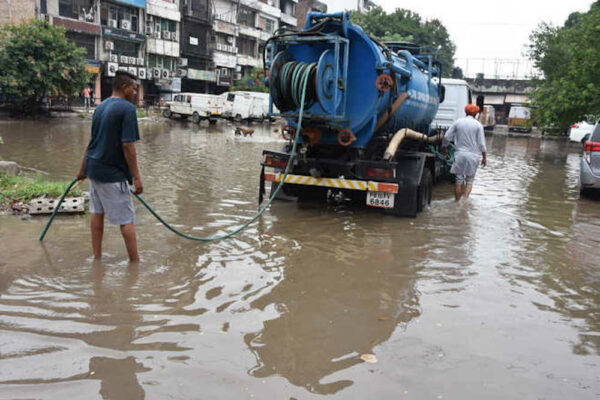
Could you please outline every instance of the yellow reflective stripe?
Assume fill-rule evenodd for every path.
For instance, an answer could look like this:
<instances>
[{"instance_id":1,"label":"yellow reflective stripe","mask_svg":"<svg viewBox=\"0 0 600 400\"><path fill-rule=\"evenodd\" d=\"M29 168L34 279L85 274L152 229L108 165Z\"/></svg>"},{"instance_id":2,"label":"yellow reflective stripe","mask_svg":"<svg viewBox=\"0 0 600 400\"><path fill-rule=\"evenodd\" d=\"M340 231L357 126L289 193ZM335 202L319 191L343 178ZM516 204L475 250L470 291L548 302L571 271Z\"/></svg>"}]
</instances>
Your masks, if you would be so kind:
<instances>
[{"instance_id":1,"label":"yellow reflective stripe","mask_svg":"<svg viewBox=\"0 0 600 400\"><path fill-rule=\"evenodd\" d=\"M365 183L360 181L357 181L357 183L360 189L364 191L367 190Z\"/></svg>"},{"instance_id":2,"label":"yellow reflective stripe","mask_svg":"<svg viewBox=\"0 0 600 400\"><path fill-rule=\"evenodd\" d=\"M356 189L356 187L354 185L353 181L347 181L347 183L350 189Z\"/></svg>"},{"instance_id":3,"label":"yellow reflective stripe","mask_svg":"<svg viewBox=\"0 0 600 400\"><path fill-rule=\"evenodd\" d=\"M328 186L330 187L334 186L334 184L332 180L328 178L325 178L325 180Z\"/></svg>"},{"instance_id":4,"label":"yellow reflective stripe","mask_svg":"<svg viewBox=\"0 0 600 400\"><path fill-rule=\"evenodd\" d=\"M295 183L299 183L304 180L304 177L302 176L297 176L294 182Z\"/></svg>"},{"instance_id":5,"label":"yellow reflective stripe","mask_svg":"<svg viewBox=\"0 0 600 400\"><path fill-rule=\"evenodd\" d=\"M375 183L371 182L368 182L368 186L370 191L377 191L377 187L376 187Z\"/></svg>"}]
</instances>

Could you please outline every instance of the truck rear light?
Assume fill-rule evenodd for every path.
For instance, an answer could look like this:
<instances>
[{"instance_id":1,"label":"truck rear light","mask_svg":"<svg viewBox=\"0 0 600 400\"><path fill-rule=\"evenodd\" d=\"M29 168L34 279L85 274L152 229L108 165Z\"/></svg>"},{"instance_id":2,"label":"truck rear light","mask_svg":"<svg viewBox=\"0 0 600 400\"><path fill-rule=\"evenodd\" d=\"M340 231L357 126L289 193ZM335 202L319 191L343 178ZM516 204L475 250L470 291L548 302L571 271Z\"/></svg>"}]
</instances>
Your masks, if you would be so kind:
<instances>
[{"instance_id":1,"label":"truck rear light","mask_svg":"<svg viewBox=\"0 0 600 400\"><path fill-rule=\"evenodd\" d=\"M278 158L276 157L267 155L265 158L264 164L267 166L276 168L285 169L287 165L287 159Z\"/></svg>"},{"instance_id":2,"label":"truck rear light","mask_svg":"<svg viewBox=\"0 0 600 400\"><path fill-rule=\"evenodd\" d=\"M368 167L367 170L366 174L367 178L380 178L389 179L394 178L394 169L382 168Z\"/></svg>"},{"instance_id":3,"label":"truck rear light","mask_svg":"<svg viewBox=\"0 0 600 400\"><path fill-rule=\"evenodd\" d=\"M600 151L600 142L593 142L589 141L585 143L584 152L584 156L589 164L591 161L591 153Z\"/></svg>"},{"instance_id":4,"label":"truck rear light","mask_svg":"<svg viewBox=\"0 0 600 400\"><path fill-rule=\"evenodd\" d=\"M570 128L579 128L578 124L574 124L570 126L572 127Z\"/></svg>"}]
</instances>

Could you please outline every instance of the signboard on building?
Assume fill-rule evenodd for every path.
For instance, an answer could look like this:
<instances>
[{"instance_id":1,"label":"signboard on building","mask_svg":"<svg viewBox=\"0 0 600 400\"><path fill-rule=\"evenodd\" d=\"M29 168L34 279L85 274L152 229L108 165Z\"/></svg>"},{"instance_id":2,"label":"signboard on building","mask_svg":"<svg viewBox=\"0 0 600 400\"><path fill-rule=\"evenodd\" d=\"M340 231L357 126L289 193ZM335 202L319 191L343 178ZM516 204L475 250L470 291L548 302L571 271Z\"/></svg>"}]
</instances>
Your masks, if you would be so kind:
<instances>
[{"instance_id":1,"label":"signboard on building","mask_svg":"<svg viewBox=\"0 0 600 400\"><path fill-rule=\"evenodd\" d=\"M217 81L217 85L220 86L230 86L232 82L232 80L231 76L219 76Z\"/></svg>"},{"instance_id":2,"label":"signboard on building","mask_svg":"<svg viewBox=\"0 0 600 400\"><path fill-rule=\"evenodd\" d=\"M94 61L87 61L85 68L86 71L93 74L97 74L100 73L100 62Z\"/></svg>"},{"instance_id":3,"label":"signboard on building","mask_svg":"<svg viewBox=\"0 0 600 400\"><path fill-rule=\"evenodd\" d=\"M135 32L109 27L102 27L103 36L118 39L136 42L141 43L145 42L146 36Z\"/></svg>"},{"instance_id":4,"label":"signboard on building","mask_svg":"<svg viewBox=\"0 0 600 400\"><path fill-rule=\"evenodd\" d=\"M113 0L117 3L128 5L139 8L146 8L146 0Z\"/></svg>"},{"instance_id":5,"label":"signboard on building","mask_svg":"<svg viewBox=\"0 0 600 400\"><path fill-rule=\"evenodd\" d=\"M215 71L211 71L192 69L188 69L187 73L187 77L188 79L197 80L201 80L205 81L216 82L216 75Z\"/></svg>"}]
</instances>

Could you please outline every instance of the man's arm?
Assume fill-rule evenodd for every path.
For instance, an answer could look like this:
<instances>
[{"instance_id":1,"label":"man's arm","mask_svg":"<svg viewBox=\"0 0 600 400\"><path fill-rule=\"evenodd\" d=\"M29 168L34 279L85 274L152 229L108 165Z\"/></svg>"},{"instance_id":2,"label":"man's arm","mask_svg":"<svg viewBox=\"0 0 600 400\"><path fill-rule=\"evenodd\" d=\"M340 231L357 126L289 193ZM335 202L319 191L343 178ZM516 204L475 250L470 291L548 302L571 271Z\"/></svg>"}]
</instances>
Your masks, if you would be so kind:
<instances>
[{"instance_id":1,"label":"man's arm","mask_svg":"<svg viewBox=\"0 0 600 400\"><path fill-rule=\"evenodd\" d=\"M487 164L487 150L485 142L485 136L483 126L480 124L478 132L478 144L480 149L482 153L482 160L481 164L484 168Z\"/></svg>"},{"instance_id":2,"label":"man's arm","mask_svg":"<svg viewBox=\"0 0 600 400\"><path fill-rule=\"evenodd\" d=\"M86 162L87 152L87 147L86 150L84 152L81 163L80 169L77 174L77 179L79 180L83 180L86 178L85 173Z\"/></svg>"},{"instance_id":3,"label":"man's arm","mask_svg":"<svg viewBox=\"0 0 600 400\"><path fill-rule=\"evenodd\" d=\"M138 168L135 144L134 142L123 142L122 145L124 156L127 163L128 167L131 172L133 176L133 182L135 189L136 194L143 194L143 187L140 173Z\"/></svg>"}]
</instances>

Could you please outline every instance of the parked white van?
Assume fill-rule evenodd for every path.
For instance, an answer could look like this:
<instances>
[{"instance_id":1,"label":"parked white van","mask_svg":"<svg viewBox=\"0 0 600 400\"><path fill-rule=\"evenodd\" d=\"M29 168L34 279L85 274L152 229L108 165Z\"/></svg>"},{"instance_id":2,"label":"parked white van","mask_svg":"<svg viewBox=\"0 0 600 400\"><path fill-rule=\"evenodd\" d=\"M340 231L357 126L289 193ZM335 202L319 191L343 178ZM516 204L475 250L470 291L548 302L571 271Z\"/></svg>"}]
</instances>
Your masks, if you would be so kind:
<instances>
[{"instance_id":1,"label":"parked white van","mask_svg":"<svg viewBox=\"0 0 600 400\"><path fill-rule=\"evenodd\" d=\"M237 121L242 120L263 120L269 117L269 93L241 91L223 93L221 97L227 101L225 115ZM279 113L277 109L273 104L273 113Z\"/></svg>"},{"instance_id":2,"label":"parked white van","mask_svg":"<svg viewBox=\"0 0 600 400\"><path fill-rule=\"evenodd\" d=\"M225 111L227 104L221 97L209 94L193 93L179 93L173 97L173 101L167 102L167 108L163 111L163 115L168 118L172 118L175 114L180 116L184 119L190 117L193 123L199 123L203 120L208 120L212 124L216 123L218 118Z\"/></svg>"}]
</instances>

